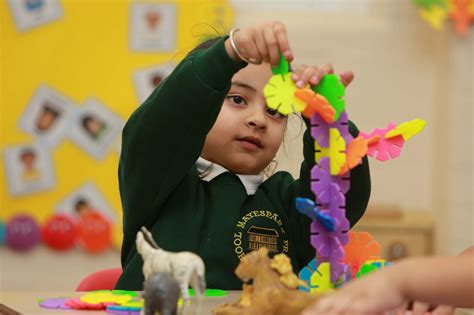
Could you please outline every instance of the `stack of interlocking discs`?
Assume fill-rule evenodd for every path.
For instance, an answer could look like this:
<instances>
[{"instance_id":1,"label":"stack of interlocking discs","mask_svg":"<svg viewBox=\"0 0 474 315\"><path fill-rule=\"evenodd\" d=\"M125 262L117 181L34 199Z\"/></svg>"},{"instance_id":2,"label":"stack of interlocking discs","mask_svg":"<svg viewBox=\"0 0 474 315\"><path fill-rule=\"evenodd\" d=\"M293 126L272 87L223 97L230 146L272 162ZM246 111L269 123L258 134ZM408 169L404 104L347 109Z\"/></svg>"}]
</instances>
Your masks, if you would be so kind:
<instances>
[{"instance_id":1,"label":"stack of interlocking discs","mask_svg":"<svg viewBox=\"0 0 474 315\"><path fill-rule=\"evenodd\" d=\"M282 57L279 64L272 68L273 75L264 89L267 105L285 115L299 112L310 121L311 134L315 144L315 165L311 171L311 189L317 199L296 198L296 206L299 211L312 219L311 230L311 243L318 257L300 272L300 278L309 285L305 290L320 292L332 289L354 277L386 265L384 261L379 259L377 253L370 255L360 252L360 256L348 262L344 247L349 245L350 239L359 239L354 232L354 237L350 238L348 233L350 225L345 215L345 195L350 187L350 170L360 164L366 155L385 161L399 156L405 141L422 130L427 122L417 119L398 125L390 123L385 129L376 129L369 134L361 133L355 139L349 132L349 122L345 107L345 88L336 75L328 74L315 86L308 86L300 90L292 80L288 62ZM369 235L370 243L372 239Z\"/></svg>"}]
</instances>

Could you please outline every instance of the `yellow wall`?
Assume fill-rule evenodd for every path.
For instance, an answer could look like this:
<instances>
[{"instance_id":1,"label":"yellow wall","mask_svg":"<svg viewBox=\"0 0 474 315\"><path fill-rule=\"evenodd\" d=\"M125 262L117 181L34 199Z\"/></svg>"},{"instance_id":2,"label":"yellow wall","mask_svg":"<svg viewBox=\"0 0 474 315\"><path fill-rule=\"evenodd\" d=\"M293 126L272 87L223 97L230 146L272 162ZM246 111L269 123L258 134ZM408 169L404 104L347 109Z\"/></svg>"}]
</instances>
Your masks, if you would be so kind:
<instances>
[{"instance_id":1,"label":"yellow wall","mask_svg":"<svg viewBox=\"0 0 474 315\"><path fill-rule=\"evenodd\" d=\"M178 27L177 50L172 53L140 53L130 52L128 46L130 0L99 1L85 0L60 0L64 13L61 19L36 27L24 32L17 31L7 1L0 1L0 33L1 37L0 56L1 64L0 77L0 119L1 149L9 145L26 143L35 141L31 136L21 131L18 127L17 122L38 86L43 83L54 88L80 105L90 96L96 97L125 120L137 105L137 99L132 80L133 71L166 62L179 60L197 41L196 34L210 29L205 27L195 27L200 23L211 23L208 15L214 11L209 7L223 5L226 1L165 1L177 4ZM117 178L118 152L112 148L106 157L101 161L95 160L66 138L52 151L56 174L56 186L52 190L19 197L9 196L3 164L0 168L0 220L5 221L14 214L20 212L35 215L41 223L52 213L54 204L89 180L94 182L110 205L117 210L121 209ZM232 11L226 11L226 24L231 25Z\"/></svg>"}]
</instances>

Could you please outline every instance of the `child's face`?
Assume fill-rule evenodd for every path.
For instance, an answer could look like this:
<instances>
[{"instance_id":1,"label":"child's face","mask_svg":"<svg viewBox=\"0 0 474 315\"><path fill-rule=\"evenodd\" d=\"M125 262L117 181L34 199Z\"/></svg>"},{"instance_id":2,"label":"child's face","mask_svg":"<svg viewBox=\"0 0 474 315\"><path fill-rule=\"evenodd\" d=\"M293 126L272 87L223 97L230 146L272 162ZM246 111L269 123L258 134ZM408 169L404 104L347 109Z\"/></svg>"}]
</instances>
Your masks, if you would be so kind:
<instances>
[{"instance_id":1,"label":"child's face","mask_svg":"<svg viewBox=\"0 0 474 315\"><path fill-rule=\"evenodd\" d=\"M24 165L27 169L33 169L35 162L35 155L31 153L29 154L25 154L25 155L21 157L21 159Z\"/></svg>"},{"instance_id":2,"label":"child's face","mask_svg":"<svg viewBox=\"0 0 474 315\"><path fill-rule=\"evenodd\" d=\"M216 121L206 138L201 157L218 164L235 173L242 174L259 174L274 158L282 142L287 121L286 117L267 107L265 98L262 90L272 75L269 64L255 65L250 64L235 74L232 80L232 85Z\"/></svg>"},{"instance_id":3,"label":"child's face","mask_svg":"<svg viewBox=\"0 0 474 315\"><path fill-rule=\"evenodd\" d=\"M37 126L39 130L46 130L51 126L55 119L56 118L54 114L50 111L44 111L39 118L37 122Z\"/></svg>"},{"instance_id":4,"label":"child's face","mask_svg":"<svg viewBox=\"0 0 474 315\"><path fill-rule=\"evenodd\" d=\"M100 121L94 117L92 119L87 122L87 127L90 132L95 135L99 133L100 132L102 128L102 124L101 121Z\"/></svg>"}]
</instances>

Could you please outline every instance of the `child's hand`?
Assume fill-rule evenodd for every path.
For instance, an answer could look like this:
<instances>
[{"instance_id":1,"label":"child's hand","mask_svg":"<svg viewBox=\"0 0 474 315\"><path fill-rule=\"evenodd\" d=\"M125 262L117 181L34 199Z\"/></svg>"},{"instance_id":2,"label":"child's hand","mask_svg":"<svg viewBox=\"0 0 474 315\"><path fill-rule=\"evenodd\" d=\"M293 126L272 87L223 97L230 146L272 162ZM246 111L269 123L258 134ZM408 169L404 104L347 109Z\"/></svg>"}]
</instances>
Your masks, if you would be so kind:
<instances>
[{"instance_id":1,"label":"child's hand","mask_svg":"<svg viewBox=\"0 0 474 315\"><path fill-rule=\"evenodd\" d=\"M337 314L341 315L346 314L354 315L363 314L383 314L390 311L395 311L405 304L405 299L402 293L401 286L397 280L397 274L392 273L389 266L387 269L381 270L368 275L361 279L355 280L340 289L334 293L331 293L321 299L302 313L304 315Z\"/></svg>"},{"instance_id":2,"label":"child's hand","mask_svg":"<svg viewBox=\"0 0 474 315\"><path fill-rule=\"evenodd\" d=\"M257 26L245 28L233 32L233 40L237 50L244 58L257 61L253 63L264 62L269 63L272 65L276 65L279 61L280 51L290 63L294 58L289 44L286 27L282 22L274 21ZM230 38L225 41L226 50L230 57L237 61L242 59L231 45L231 40Z\"/></svg>"},{"instance_id":3,"label":"child's hand","mask_svg":"<svg viewBox=\"0 0 474 315\"><path fill-rule=\"evenodd\" d=\"M406 307L401 308L400 314L407 315L423 315L427 314L434 315L453 315L455 310L454 306L442 305L434 307L426 303L416 301L413 304L409 309Z\"/></svg>"},{"instance_id":4,"label":"child's hand","mask_svg":"<svg viewBox=\"0 0 474 315\"><path fill-rule=\"evenodd\" d=\"M299 88L303 88L308 83L313 86L318 84L323 77L327 74L333 74L334 72L333 66L330 64L325 64L319 67L303 65L298 66L294 69L293 73L292 78L296 83ZM352 71L348 71L340 73L340 80L345 87L346 87L351 83L354 78L354 75Z\"/></svg>"}]
</instances>

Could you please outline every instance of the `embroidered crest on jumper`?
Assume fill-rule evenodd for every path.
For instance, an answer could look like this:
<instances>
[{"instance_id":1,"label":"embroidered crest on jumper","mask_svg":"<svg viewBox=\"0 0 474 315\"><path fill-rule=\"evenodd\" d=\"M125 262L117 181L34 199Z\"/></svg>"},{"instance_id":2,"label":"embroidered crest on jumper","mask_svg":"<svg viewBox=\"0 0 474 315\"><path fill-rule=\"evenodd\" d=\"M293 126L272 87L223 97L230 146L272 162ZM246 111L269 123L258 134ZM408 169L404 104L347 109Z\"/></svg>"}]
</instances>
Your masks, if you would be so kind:
<instances>
[{"instance_id":1,"label":"embroidered crest on jumper","mask_svg":"<svg viewBox=\"0 0 474 315\"><path fill-rule=\"evenodd\" d=\"M288 240L283 225L283 223L279 215L271 211L265 210L256 210L248 213L239 220L236 225L237 230L234 234L233 240L234 250L235 254L241 259L245 256L245 254L254 250L257 250L262 247L266 247L271 255L288 252Z\"/></svg>"}]
</instances>

